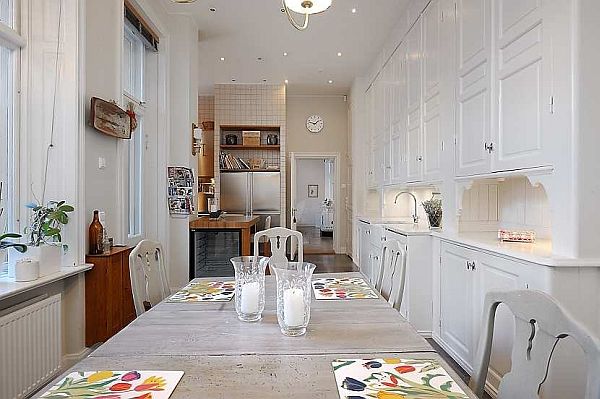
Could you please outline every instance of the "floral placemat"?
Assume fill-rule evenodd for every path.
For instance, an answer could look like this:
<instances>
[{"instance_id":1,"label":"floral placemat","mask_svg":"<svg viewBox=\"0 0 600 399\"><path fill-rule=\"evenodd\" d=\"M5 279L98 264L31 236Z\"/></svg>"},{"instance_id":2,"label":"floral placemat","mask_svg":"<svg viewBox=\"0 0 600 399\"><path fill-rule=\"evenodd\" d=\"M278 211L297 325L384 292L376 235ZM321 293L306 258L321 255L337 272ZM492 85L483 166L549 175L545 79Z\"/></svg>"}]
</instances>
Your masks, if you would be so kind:
<instances>
[{"instance_id":1,"label":"floral placemat","mask_svg":"<svg viewBox=\"0 0 600 399\"><path fill-rule=\"evenodd\" d=\"M82 398L91 399L168 399L185 373L181 371L105 371L72 372L42 395L41 398L48 399Z\"/></svg>"},{"instance_id":2,"label":"floral placemat","mask_svg":"<svg viewBox=\"0 0 600 399\"><path fill-rule=\"evenodd\" d=\"M235 289L235 281L201 281L199 282L192 282L169 298L167 302L192 302L229 301L233 298Z\"/></svg>"},{"instance_id":3,"label":"floral placemat","mask_svg":"<svg viewBox=\"0 0 600 399\"><path fill-rule=\"evenodd\" d=\"M316 278L312 282L314 292L316 300L325 299L333 300L354 299L375 299L379 297L362 278Z\"/></svg>"},{"instance_id":4,"label":"floral placemat","mask_svg":"<svg viewBox=\"0 0 600 399\"><path fill-rule=\"evenodd\" d=\"M386 359L345 359L335 360L332 364L339 393L341 399L351 398L356 399L367 398L385 399L434 398L465 399L469 398L458 385L439 364L436 360L428 359L411 359L390 358Z\"/></svg>"}]
</instances>

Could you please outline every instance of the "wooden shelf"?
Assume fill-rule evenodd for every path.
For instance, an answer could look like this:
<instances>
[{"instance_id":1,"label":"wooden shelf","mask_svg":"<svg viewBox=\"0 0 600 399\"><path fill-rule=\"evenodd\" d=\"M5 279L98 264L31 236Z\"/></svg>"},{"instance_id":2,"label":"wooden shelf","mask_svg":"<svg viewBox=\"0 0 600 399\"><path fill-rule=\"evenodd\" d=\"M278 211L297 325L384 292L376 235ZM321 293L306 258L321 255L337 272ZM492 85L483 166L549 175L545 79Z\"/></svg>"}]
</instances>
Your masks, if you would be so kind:
<instances>
[{"instance_id":1,"label":"wooden shelf","mask_svg":"<svg viewBox=\"0 0 600 399\"><path fill-rule=\"evenodd\" d=\"M233 173L252 172L280 172L280 170L278 169L220 169L221 174L222 173Z\"/></svg>"},{"instance_id":2,"label":"wooden shelf","mask_svg":"<svg viewBox=\"0 0 600 399\"><path fill-rule=\"evenodd\" d=\"M220 129L223 131L244 131L242 130L251 131L280 131L280 126L268 125L220 125Z\"/></svg>"},{"instance_id":3,"label":"wooden shelf","mask_svg":"<svg viewBox=\"0 0 600 399\"><path fill-rule=\"evenodd\" d=\"M224 149L249 150L278 150L280 149L280 145L260 145L256 146L244 145L230 145L222 144L220 149Z\"/></svg>"}]
</instances>

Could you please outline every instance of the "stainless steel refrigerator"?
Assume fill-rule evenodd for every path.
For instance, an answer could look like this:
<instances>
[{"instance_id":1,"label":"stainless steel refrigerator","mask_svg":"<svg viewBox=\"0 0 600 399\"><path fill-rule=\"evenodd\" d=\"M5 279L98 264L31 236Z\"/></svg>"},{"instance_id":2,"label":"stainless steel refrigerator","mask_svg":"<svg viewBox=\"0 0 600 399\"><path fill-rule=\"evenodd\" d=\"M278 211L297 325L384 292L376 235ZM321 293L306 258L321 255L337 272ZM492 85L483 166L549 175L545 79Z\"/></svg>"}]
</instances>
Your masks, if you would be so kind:
<instances>
[{"instance_id":1,"label":"stainless steel refrigerator","mask_svg":"<svg viewBox=\"0 0 600 399\"><path fill-rule=\"evenodd\" d=\"M232 173L221 173L220 206L221 210L231 214L256 215L262 217L256 230L263 230L266 217L271 215L271 227L280 226L281 214L280 189L281 185L280 176L280 172L236 172Z\"/></svg>"}]
</instances>

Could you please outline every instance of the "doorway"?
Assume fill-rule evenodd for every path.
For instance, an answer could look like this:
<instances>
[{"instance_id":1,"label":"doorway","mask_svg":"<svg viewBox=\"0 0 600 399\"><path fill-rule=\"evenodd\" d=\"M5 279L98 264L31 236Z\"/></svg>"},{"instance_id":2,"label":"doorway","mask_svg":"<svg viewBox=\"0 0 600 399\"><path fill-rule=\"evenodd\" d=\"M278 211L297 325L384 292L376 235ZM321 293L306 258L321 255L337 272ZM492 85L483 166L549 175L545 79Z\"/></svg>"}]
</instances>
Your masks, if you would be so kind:
<instances>
[{"instance_id":1,"label":"doorway","mask_svg":"<svg viewBox=\"0 0 600 399\"><path fill-rule=\"evenodd\" d=\"M339 153L291 153L290 192L291 227L303 233L304 254L332 255L339 252L339 225L337 221L339 213L339 192L340 176L338 164Z\"/></svg>"}]
</instances>

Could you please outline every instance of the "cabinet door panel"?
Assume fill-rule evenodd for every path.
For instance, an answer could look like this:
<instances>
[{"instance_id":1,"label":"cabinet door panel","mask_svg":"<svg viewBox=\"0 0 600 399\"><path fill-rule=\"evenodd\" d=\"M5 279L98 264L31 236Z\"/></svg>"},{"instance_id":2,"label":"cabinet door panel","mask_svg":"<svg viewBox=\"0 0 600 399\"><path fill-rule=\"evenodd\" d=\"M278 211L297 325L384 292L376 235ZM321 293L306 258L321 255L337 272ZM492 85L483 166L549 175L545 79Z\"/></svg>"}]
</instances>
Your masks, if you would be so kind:
<instances>
[{"instance_id":1,"label":"cabinet door panel","mask_svg":"<svg viewBox=\"0 0 600 399\"><path fill-rule=\"evenodd\" d=\"M491 22L490 0L458 0L457 5L457 23L458 57L456 125L456 174L460 176L490 172L490 156L484 147L490 140L490 109L491 83L490 68L491 46L490 26Z\"/></svg>"},{"instance_id":2,"label":"cabinet door panel","mask_svg":"<svg viewBox=\"0 0 600 399\"><path fill-rule=\"evenodd\" d=\"M389 133L384 141L383 146L383 167L384 165L383 174L383 180L384 184L390 184L392 181L392 158L391 137Z\"/></svg>"},{"instance_id":3,"label":"cabinet door panel","mask_svg":"<svg viewBox=\"0 0 600 399\"><path fill-rule=\"evenodd\" d=\"M425 180L430 181L438 179L441 175L441 160L442 140L440 122L440 95L437 94L425 103L425 112L423 124L423 147L424 151L423 162L423 171Z\"/></svg>"},{"instance_id":4,"label":"cabinet door panel","mask_svg":"<svg viewBox=\"0 0 600 399\"><path fill-rule=\"evenodd\" d=\"M441 338L461 361L468 366L472 365L473 353L473 343L472 339L473 323L472 313L473 309L473 273L467 269L467 263L476 258L474 252L464 248L449 244L442 244L442 251L440 277L440 305L441 327Z\"/></svg>"},{"instance_id":5,"label":"cabinet door panel","mask_svg":"<svg viewBox=\"0 0 600 399\"><path fill-rule=\"evenodd\" d=\"M497 13L499 20L495 39L496 68L496 90L499 98L493 113L494 120L492 135L496 147L493 153L493 170L505 170L541 166L545 164L543 149L542 123L545 115L544 104L551 98L550 85L544 85L544 79L548 78L549 73L544 71L544 64L542 43L544 30L541 7L538 1L526 1L522 2L502 0L497 0Z\"/></svg>"},{"instance_id":6,"label":"cabinet door panel","mask_svg":"<svg viewBox=\"0 0 600 399\"><path fill-rule=\"evenodd\" d=\"M440 90L440 28L441 12L439 0L436 0L431 2L425 11L423 17L423 73L424 89L423 91L425 99L437 95Z\"/></svg>"},{"instance_id":7,"label":"cabinet door panel","mask_svg":"<svg viewBox=\"0 0 600 399\"><path fill-rule=\"evenodd\" d=\"M393 126L391 141L391 166L392 168L391 172L392 176L391 179L393 183L402 183L406 178L406 132L402 123L398 123Z\"/></svg>"},{"instance_id":8,"label":"cabinet door panel","mask_svg":"<svg viewBox=\"0 0 600 399\"><path fill-rule=\"evenodd\" d=\"M519 281L518 270L525 267L513 267L515 263L497 257L480 253L477 265L477 293L478 298L475 302L479 305L474 313L475 323L473 341L477 346L483 326L483 304L487 293L495 291L507 291L526 288ZM495 381L510 370L515 324L514 316L505 305L500 305L496 314L492 351L490 365L490 380Z\"/></svg>"},{"instance_id":9,"label":"cabinet door panel","mask_svg":"<svg viewBox=\"0 0 600 399\"><path fill-rule=\"evenodd\" d=\"M421 144L421 125L416 125L416 126L409 128L407 134L407 181L414 182L422 180L422 160L420 144Z\"/></svg>"}]
</instances>

